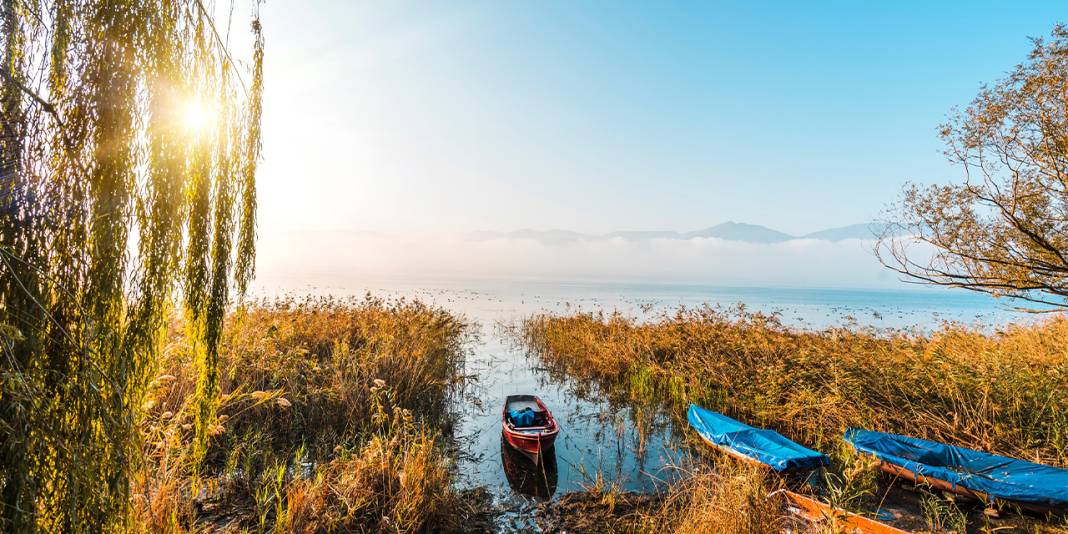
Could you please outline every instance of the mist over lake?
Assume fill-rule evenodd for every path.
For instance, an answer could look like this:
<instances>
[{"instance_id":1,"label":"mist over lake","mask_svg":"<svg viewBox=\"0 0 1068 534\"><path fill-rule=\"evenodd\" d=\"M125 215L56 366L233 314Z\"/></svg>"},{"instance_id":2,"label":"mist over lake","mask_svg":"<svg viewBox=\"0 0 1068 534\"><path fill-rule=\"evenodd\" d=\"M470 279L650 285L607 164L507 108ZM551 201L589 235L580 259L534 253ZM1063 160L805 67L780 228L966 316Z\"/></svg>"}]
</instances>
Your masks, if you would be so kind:
<instances>
[{"instance_id":1,"label":"mist over lake","mask_svg":"<svg viewBox=\"0 0 1068 534\"><path fill-rule=\"evenodd\" d=\"M872 253L876 242L870 239L837 240L800 238L771 243L758 243L709 237L632 239L612 236L595 239L551 239L506 235L475 238L468 234L429 233L417 235L396 235L347 232L292 232L275 234L260 243L259 279L267 287L344 282L363 277L414 279L546 279L626 282L702 283L724 286L761 286L906 289L915 287L900 282L893 272L882 266Z\"/></svg>"}]
</instances>

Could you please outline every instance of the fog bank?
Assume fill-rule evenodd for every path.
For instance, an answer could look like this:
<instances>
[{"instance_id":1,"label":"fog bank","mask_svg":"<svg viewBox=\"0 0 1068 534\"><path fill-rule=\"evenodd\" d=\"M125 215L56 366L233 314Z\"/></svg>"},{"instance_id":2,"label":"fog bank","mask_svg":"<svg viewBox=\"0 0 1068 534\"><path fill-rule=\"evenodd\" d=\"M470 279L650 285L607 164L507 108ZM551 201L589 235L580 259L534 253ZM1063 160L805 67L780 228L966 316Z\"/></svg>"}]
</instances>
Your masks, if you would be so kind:
<instances>
[{"instance_id":1,"label":"fog bank","mask_svg":"<svg viewBox=\"0 0 1068 534\"><path fill-rule=\"evenodd\" d=\"M265 286L331 282L349 282L366 277L461 279L493 279L524 278L605 281L691 282L722 285L759 286L879 288L901 287L896 274L880 265L873 254L873 241L852 239L835 242L816 239L797 239L779 243L761 244L710 238L672 239L586 239L558 242L513 237L475 238L469 235L384 235L348 232L291 232L260 236L257 280Z\"/></svg>"}]
</instances>

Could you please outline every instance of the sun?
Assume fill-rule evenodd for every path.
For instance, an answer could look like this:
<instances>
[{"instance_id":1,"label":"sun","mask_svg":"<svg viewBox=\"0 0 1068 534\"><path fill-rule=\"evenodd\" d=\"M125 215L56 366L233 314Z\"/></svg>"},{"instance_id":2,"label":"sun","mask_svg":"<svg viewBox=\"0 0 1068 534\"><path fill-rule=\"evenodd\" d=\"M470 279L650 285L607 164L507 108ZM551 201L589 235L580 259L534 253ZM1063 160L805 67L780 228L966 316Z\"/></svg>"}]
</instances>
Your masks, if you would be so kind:
<instances>
[{"instance_id":1,"label":"sun","mask_svg":"<svg viewBox=\"0 0 1068 534\"><path fill-rule=\"evenodd\" d=\"M182 111L182 122L185 129L191 133L201 133L207 130L215 120L214 113L209 104L197 98L191 98L184 103Z\"/></svg>"}]
</instances>

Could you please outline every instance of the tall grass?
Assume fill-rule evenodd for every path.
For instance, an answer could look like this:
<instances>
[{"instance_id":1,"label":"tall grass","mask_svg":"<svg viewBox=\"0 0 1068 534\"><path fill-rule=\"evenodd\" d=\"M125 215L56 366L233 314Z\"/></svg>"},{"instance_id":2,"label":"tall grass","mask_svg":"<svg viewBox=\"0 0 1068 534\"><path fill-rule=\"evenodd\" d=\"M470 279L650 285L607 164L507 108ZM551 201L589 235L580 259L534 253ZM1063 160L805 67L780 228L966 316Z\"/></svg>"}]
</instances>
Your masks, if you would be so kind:
<instances>
[{"instance_id":1,"label":"tall grass","mask_svg":"<svg viewBox=\"0 0 1068 534\"><path fill-rule=\"evenodd\" d=\"M624 493L599 478L583 492L565 494L558 502L546 505L541 513L541 525L546 531L589 532L708 534L727 532L760 534L786 531L798 524L785 514L783 495L778 490L783 487L782 481L771 476L767 471L748 464L731 461L712 469L706 464L695 464L685 469L669 492L658 494Z\"/></svg>"},{"instance_id":2,"label":"tall grass","mask_svg":"<svg viewBox=\"0 0 1068 534\"><path fill-rule=\"evenodd\" d=\"M368 297L362 300L308 299L261 303L233 313L227 318L219 364L222 395L199 482L193 476L194 375L186 329L178 321L171 325L145 408L143 425L145 466L135 483L136 522L143 531L168 532L213 529L309 532L352 531L419 531L431 525L442 530L457 526L456 499L448 457L443 453L442 430L450 428L449 400L462 377L463 349L472 331L466 322L438 308L404 300L389 302Z\"/></svg>"},{"instance_id":3,"label":"tall grass","mask_svg":"<svg viewBox=\"0 0 1068 534\"><path fill-rule=\"evenodd\" d=\"M286 489L285 521L277 525L291 532L389 532L423 530L456 531L462 527L460 496L451 490L452 476L449 465L437 444L437 436L413 423L410 411L394 408L389 417L382 403L376 403L376 425L385 431L378 432L365 444L353 450L342 450L320 470L314 478L297 480Z\"/></svg>"},{"instance_id":4,"label":"tall grass","mask_svg":"<svg viewBox=\"0 0 1068 534\"><path fill-rule=\"evenodd\" d=\"M784 531L789 523L783 508L783 496L774 492L782 487L781 480L774 479L766 470L737 462L731 462L713 470L705 466L696 466L683 476L656 508L642 515L636 526L640 532L711 533L727 532L759 534Z\"/></svg>"},{"instance_id":5,"label":"tall grass","mask_svg":"<svg viewBox=\"0 0 1068 534\"><path fill-rule=\"evenodd\" d=\"M776 429L791 438L814 448L834 448L845 428L855 426L911 435L1061 466L1068 462L1068 319L1054 318L1034 326L1008 326L994 333L948 324L929 336L905 332L877 332L835 328L810 332L785 327L774 317L706 308L686 309L645 322L617 314L585 313L569 316L538 315L523 324L523 335L551 371L597 385L604 394L633 403L665 405L681 421L690 402L731 414L753 424Z\"/></svg>"},{"instance_id":6,"label":"tall grass","mask_svg":"<svg viewBox=\"0 0 1068 534\"><path fill-rule=\"evenodd\" d=\"M523 322L522 335L551 373L575 379L578 394L595 395L636 407L668 410L679 429L686 429L685 412L690 402L729 414L754 425L772 428L808 446L831 453L833 465L826 474L824 500L839 508L861 511L883 499L871 460L856 454L840 438L846 427L857 426L916 436L1061 466L1068 462L1068 319L1054 318L1033 326L1009 326L993 333L948 323L932 334L838 328L812 331L788 328L773 316L706 307L681 310L646 321L615 314L537 315ZM612 530L623 532L778 532L788 529L803 532L836 532L842 528L833 522L807 526L788 519L783 501L774 492L782 481L731 460L710 465L695 461L664 493L657 503L611 518ZM918 508L930 532L956 532L969 527L967 519L953 506L929 495ZM1038 532L1057 531L1056 526L1021 520L996 527ZM994 529L981 513L971 527ZM909 528L917 528L918 517L905 517Z\"/></svg>"}]
</instances>

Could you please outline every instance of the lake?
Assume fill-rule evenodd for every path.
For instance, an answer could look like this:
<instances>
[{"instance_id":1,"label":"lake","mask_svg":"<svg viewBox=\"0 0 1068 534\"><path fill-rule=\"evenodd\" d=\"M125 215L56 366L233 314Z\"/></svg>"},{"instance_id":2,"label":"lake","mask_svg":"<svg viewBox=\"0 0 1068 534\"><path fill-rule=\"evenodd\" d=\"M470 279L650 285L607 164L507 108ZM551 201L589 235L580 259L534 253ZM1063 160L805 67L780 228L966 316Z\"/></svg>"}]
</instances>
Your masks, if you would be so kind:
<instances>
[{"instance_id":1,"label":"lake","mask_svg":"<svg viewBox=\"0 0 1068 534\"><path fill-rule=\"evenodd\" d=\"M338 283L323 283L312 285L278 284L273 291L287 290L294 293L357 295L369 292L377 296L414 298L441 306L478 323L480 338L470 349L466 372L478 378L457 402L459 421L455 431L458 448L460 481L464 487L487 486L497 503L512 511L503 518L511 527L522 528L528 516L523 511L537 500L581 489L599 476L625 490L650 490L672 473L662 467L682 454L671 446L670 426L659 420L640 436L629 423L631 414L603 403L577 399L568 380L555 380L540 369L508 329L533 313L590 310L617 311L639 317L648 317L683 306L717 305L726 306L744 305L748 310L779 314L785 324L802 328L821 328L840 325L929 330L947 321L990 326L1034 317L1010 311L1002 302L974 293L917 287L903 290L829 289L752 287L719 287L708 285L647 283L604 283L506 280L488 281L396 280L379 279ZM500 414L504 397L516 393L537 393L553 411L563 429L545 472L501 445Z\"/></svg>"}]
</instances>

